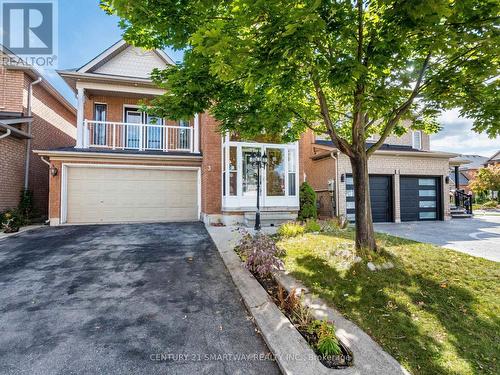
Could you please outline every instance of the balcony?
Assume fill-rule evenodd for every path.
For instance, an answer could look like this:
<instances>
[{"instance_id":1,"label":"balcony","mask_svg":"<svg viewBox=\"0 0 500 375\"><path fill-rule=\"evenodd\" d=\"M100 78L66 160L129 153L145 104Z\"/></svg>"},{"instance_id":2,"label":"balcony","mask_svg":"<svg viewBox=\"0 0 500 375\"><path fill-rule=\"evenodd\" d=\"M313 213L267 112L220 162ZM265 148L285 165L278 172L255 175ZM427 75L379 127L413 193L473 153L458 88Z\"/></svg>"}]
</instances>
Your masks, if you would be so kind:
<instances>
[{"instance_id":1,"label":"balcony","mask_svg":"<svg viewBox=\"0 0 500 375\"><path fill-rule=\"evenodd\" d=\"M198 153L196 128L183 126L155 125L151 124L111 122L84 120L83 133L83 148L98 148L116 150L153 151Z\"/></svg>"}]
</instances>

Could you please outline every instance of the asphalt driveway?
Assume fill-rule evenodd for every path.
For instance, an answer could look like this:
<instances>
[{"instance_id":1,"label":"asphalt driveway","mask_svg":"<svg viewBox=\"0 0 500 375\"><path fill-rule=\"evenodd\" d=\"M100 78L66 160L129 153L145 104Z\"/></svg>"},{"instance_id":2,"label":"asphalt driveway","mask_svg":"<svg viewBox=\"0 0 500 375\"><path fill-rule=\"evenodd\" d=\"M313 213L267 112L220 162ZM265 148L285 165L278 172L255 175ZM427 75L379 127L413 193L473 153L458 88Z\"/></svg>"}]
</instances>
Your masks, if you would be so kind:
<instances>
[{"instance_id":1,"label":"asphalt driveway","mask_svg":"<svg viewBox=\"0 0 500 375\"><path fill-rule=\"evenodd\" d=\"M375 224L375 231L383 232L400 237L411 239L417 241L429 243L463 252L473 256L481 257L498 262L500 262L500 216L477 215L473 218L463 219L454 219L447 221L412 222L406 223L379 223Z\"/></svg>"},{"instance_id":2,"label":"asphalt driveway","mask_svg":"<svg viewBox=\"0 0 500 375\"><path fill-rule=\"evenodd\" d=\"M156 224L59 227L30 231L0 241L0 374L206 374L279 374L276 363L257 357L268 354L268 350L253 324L227 271L202 223Z\"/></svg>"}]
</instances>

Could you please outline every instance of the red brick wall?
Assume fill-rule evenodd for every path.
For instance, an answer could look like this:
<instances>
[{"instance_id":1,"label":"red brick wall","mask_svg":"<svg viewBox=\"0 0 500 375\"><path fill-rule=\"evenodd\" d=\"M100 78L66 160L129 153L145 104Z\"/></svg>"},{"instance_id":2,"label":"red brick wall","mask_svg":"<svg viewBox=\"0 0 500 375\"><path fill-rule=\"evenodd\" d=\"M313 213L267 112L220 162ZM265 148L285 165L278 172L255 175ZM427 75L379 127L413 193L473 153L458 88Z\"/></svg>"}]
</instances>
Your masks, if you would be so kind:
<instances>
[{"instance_id":1,"label":"red brick wall","mask_svg":"<svg viewBox=\"0 0 500 375\"><path fill-rule=\"evenodd\" d=\"M313 160L312 157L318 153L323 153L327 151L317 149L315 153L314 144L315 139L314 134L311 130L308 130L302 137L299 142L301 177L301 183L304 182L304 171L305 173L306 181L316 190L326 190L328 187L328 180L335 178L335 166L336 168L335 160L329 156L318 160Z\"/></svg>"},{"instance_id":2,"label":"red brick wall","mask_svg":"<svg viewBox=\"0 0 500 375\"><path fill-rule=\"evenodd\" d=\"M84 118L88 120L94 120L94 103L100 103L107 104L107 117L106 121L115 122L124 122L123 113L125 104L134 105L139 105L140 99L136 98L132 98L113 96L90 96L85 100L84 109Z\"/></svg>"},{"instance_id":3,"label":"red brick wall","mask_svg":"<svg viewBox=\"0 0 500 375\"><path fill-rule=\"evenodd\" d=\"M139 105L143 102L147 103L147 99L143 98L136 98L116 96L91 95L86 98L84 105L84 118L88 120L94 120L94 107L95 103L107 104L107 117L106 121L115 122L124 122L124 106L128 104L132 106ZM178 122L169 120L165 124L175 126Z\"/></svg>"},{"instance_id":4,"label":"red brick wall","mask_svg":"<svg viewBox=\"0 0 500 375\"><path fill-rule=\"evenodd\" d=\"M25 141L20 139L10 136L0 140L0 212L10 208L16 207L19 201L19 196L24 183L24 170L26 146ZM22 104L23 90L23 71L18 71L8 70L0 65L0 111L18 112L22 112L23 108Z\"/></svg>"},{"instance_id":5,"label":"red brick wall","mask_svg":"<svg viewBox=\"0 0 500 375\"><path fill-rule=\"evenodd\" d=\"M23 112L23 95L24 73L19 70L9 70L0 65L0 111Z\"/></svg>"},{"instance_id":6,"label":"red brick wall","mask_svg":"<svg viewBox=\"0 0 500 375\"><path fill-rule=\"evenodd\" d=\"M18 205L20 193L23 187L24 179L25 152L26 148L25 141L10 136L0 140L0 208L0 212Z\"/></svg>"},{"instance_id":7,"label":"red brick wall","mask_svg":"<svg viewBox=\"0 0 500 375\"><path fill-rule=\"evenodd\" d=\"M0 211L18 206L20 193L24 186L25 159L27 140L10 137L0 140L0 173L1 177L0 190ZM27 108L23 108L23 96L33 78L21 71L9 70L0 67L0 110L27 113ZM75 145L74 139L50 124L38 115L35 110L33 114L32 131L32 144L31 149L47 149ZM40 215L46 215L48 206L48 166L42 162L36 154L30 153L29 188L33 191L35 208ZM40 85L35 85L34 90L34 96L61 116L71 123L76 125L76 116ZM21 130L27 131L27 126L22 126Z\"/></svg>"},{"instance_id":8,"label":"red brick wall","mask_svg":"<svg viewBox=\"0 0 500 375\"><path fill-rule=\"evenodd\" d=\"M222 149L222 140L221 135L218 131L218 125L216 120L208 114L205 113L200 115L200 149L203 155L202 169L201 176L202 212L206 214L217 214L221 212L222 202Z\"/></svg>"},{"instance_id":9,"label":"red brick wall","mask_svg":"<svg viewBox=\"0 0 500 375\"><path fill-rule=\"evenodd\" d=\"M336 164L334 159L329 156L318 160L313 160L311 157L315 155L314 144L315 137L312 131L308 130L302 137L299 143L300 153L300 159L301 171L305 172L306 180L313 188L316 192L319 205L319 215L322 217L327 217L331 216L333 211L332 198L328 191L328 181L336 178L335 176ZM301 174L301 183L304 181L303 176L305 175Z\"/></svg>"},{"instance_id":10,"label":"red brick wall","mask_svg":"<svg viewBox=\"0 0 500 375\"><path fill-rule=\"evenodd\" d=\"M31 150L43 150L64 147L74 146L76 142L73 138L57 128L38 115L35 109L33 113ZM49 186L49 167L41 160L39 156L31 152L30 157L29 180L29 188L33 193L34 202L35 208L40 215L47 216L48 208ZM33 87L33 96L40 100L58 114L76 127L76 115L72 112L55 98L39 84ZM27 91L29 83L33 80L29 76L25 75L25 87Z\"/></svg>"}]
</instances>

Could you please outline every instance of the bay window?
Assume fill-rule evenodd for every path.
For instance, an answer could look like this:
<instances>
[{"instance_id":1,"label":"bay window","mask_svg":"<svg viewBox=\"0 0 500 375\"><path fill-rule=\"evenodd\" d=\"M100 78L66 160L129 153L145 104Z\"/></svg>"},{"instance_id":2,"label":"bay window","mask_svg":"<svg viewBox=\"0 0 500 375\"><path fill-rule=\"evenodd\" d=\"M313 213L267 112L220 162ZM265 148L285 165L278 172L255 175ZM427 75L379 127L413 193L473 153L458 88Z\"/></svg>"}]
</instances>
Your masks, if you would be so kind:
<instances>
[{"instance_id":1,"label":"bay window","mask_svg":"<svg viewBox=\"0 0 500 375\"><path fill-rule=\"evenodd\" d=\"M223 189L223 208L228 209L247 209L256 207L258 169L250 161L251 154L259 152L266 153L268 160L265 169L261 170L260 193L262 207L298 207L298 144L278 144L237 141L232 140L227 136L223 144L223 165L222 169Z\"/></svg>"}]
</instances>

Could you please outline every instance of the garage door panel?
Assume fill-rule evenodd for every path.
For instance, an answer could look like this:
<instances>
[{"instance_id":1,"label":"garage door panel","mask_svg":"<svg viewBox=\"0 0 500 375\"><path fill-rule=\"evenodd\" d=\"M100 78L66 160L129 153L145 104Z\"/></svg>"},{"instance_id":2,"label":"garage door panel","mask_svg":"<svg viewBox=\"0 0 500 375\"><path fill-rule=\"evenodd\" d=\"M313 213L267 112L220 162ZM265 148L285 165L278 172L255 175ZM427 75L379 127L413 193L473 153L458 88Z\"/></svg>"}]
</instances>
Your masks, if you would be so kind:
<instances>
[{"instance_id":1,"label":"garage door panel","mask_svg":"<svg viewBox=\"0 0 500 375\"><path fill-rule=\"evenodd\" d=\"M392 189L392 176L373 175L369 175L370 187L370 195L372 215L372 220L375 222L389 222L393 220ZM350 221L354 221L355 217L354 194L352 182L352 176L348 175L346 183L346 192L347 216Z\"/></svg>"},{"instance_id":2,"label":"garage door panel","mask_svg":"<svg viewBox=\"0 0 500 375\"><path fill-rule=\"evenodd\" d=\"M197 172L190 170L154 170L146 169L69 167L67 181L67 223L101 223L124 222L157 221L191 221L198 220L198 193Z\"/></svg>"},{"instance_id":3,"label":"garage door panel","mask_svg":"<svg viewBox=\"0 0 500 375\"><path fill-rule=\"evenodd\" d=\"M430 176L401 176L400 181L401 213L401 221L408 221L435 220L440 219L440 199L439 195L440 187L439 178Z\"/></svg>"}]
</instances>

